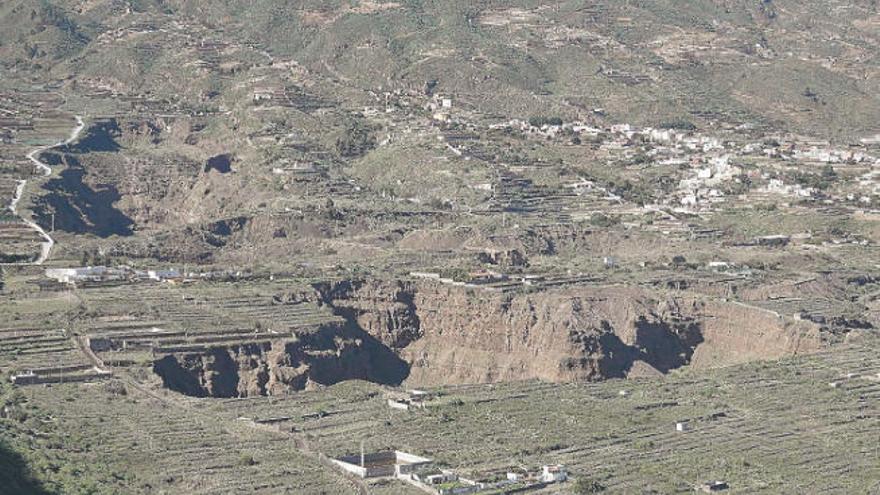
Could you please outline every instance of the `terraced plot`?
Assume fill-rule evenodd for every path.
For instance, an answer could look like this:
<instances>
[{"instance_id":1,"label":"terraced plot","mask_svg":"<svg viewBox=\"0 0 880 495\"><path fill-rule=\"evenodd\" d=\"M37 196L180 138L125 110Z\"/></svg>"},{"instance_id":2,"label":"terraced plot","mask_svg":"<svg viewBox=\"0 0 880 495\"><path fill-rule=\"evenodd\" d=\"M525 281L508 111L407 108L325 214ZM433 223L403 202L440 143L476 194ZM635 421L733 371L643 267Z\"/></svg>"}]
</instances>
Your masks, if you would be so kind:
<instances>
[{"instance_id":1,"label":"terraced plot","mask_svg":"<svg viewBox=\"0 0 880 495\"><path fill-rule=\"evenodd\" d=\"M51 415L58 431L74 428L84 440L79 449L64 451L67 462L82 463L96 462L107 466L108 472L127 473L113 483L126 493L191 493L196 494L231 493L356 493L356 485L322 466L319 461L301 452L293 441L285 435L252 427L237 421L218 421L215 416L197 405L178 406L179 399L154 395L134 386L125 386L126 396L120 397L103 385L70 386L56 385L50 388L29 388L29 400ZM88 394L91 400L83 401L84 394ZM71 403L83 404L72 408Z\"/></svg>"},{"instance_id":2,"label":"terraced plot","mask_svg":"<svg viewBox=\"0 0 880 495\"><path fill-rule=\"evenodd\" d=\"M812 356L696 374L687 373L662 379L618 380L593 385L575 384L516 383L443 388L435 404L424 411L408 413L388 409L383 393L374 386L347 384L276 401L253 399L230 401L210 406L220 414L272 421L279 429L296 431L316 449L331 455L357 451L362 440L370 451L394 447L432 457L457 470L475 475L517 465L566 464L575 476L597 479L613 493L647 489L662 493L692 493L694 485L709 479L726 479L736 491L752 492L779 491L869 493L877 488L878 473L877 428L880 421L880 365L874 343ZM688 422L688 431L676 432L675 422Z\"/></svg>"}]
</instances>

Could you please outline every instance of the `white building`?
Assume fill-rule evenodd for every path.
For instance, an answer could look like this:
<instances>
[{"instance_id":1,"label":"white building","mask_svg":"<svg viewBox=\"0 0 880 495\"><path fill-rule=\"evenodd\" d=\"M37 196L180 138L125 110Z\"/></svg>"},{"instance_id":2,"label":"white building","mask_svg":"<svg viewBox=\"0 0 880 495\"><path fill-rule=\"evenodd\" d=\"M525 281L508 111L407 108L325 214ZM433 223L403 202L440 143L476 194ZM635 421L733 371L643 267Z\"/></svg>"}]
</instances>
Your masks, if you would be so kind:
<instances>
[{"instance_id":1,"label":"white building","mask_svg":"<svg viewBox=\"0 0 880 495\"><path fill-rule=\"evenodd\" d=\"M563 482L567 480L567 469L562 465L544 465L542 469L540 480L545 483Z\"/></svg>"},{"instance_id":2,"label":"white building","mask_svg":"<svg viewBox=\"0 0 880 495\"><path fill-rule=\"evenodd\" d=\"M445 483L457 481L460 478L453 471L444 470L439 473L426 476L424 479L424 483L428 485L437 485Z\"/></svg>"},{"instance_id":3,"label":"white building","mask_svg":"<svg viewBox=\"0 0 880 495\"><path fill-rule=\"evenodd\" d=\"M182 275L177 269L171 268L172 269L160 270L150 270L147 272L150 279L159 281L166 280L181 279Z\"/></svg>"},{"instance_id":4,"label":"white building","mask_svg":"<svg viewBox=\"0 0 880 495\"><path fill-rule=\"evenodd\" d=\"M101 266L94 267L62 268L46 269L45 273L46 277L55 279L59 282L66 283L72 283L78 281L95 281L109 278L116 275L121 275L120 271Z\"/></svg>"}]
</instances>

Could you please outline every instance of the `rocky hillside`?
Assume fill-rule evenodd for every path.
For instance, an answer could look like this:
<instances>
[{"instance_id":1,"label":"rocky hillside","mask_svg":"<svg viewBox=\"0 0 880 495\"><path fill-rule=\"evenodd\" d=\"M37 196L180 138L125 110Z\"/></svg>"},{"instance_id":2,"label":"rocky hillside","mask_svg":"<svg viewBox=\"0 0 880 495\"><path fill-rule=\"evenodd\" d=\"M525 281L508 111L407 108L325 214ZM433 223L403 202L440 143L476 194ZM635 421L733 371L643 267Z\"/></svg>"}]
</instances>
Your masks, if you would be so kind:
<instances>
[{"instance_id":1,"label":"rocky hillside","mask_svg":"<svg viewBox=\"0 0 880 495\"><path fill-rule=\"evenodd\" d=\"M782 122L798 130L838 137L877 131L871 116L878 110L876 67L860 63L877 58L879 6L873 1L826 2L783 0L699 0L638 3L565 1L552 3L531 0L512 4L495 0L434 2L339 2L307 1L289 5L271 1L182 0L123 2L113 1L13 0L0 7L0 21L9 41L0 45L0 63L13 70L44 70L60 78L75 71L81 77L119 91L173 93L176 97L197 99L219 91L211 103L231 103L236 95L224 78L251 70L264 56L258 53L236 53L222 64L221 78L187 63L202 56L198 50L177 48L153 28L176 20L193 26L184 35L199 36L204 28L216 34L201 41L213 45L219 36L262 45L281 59L294 59L306 69L356 88L417 88L431 81L430 90L461 95L483 110L514 114L548 111L568 116L597 104L616 120L658 124L658 119L691 118L726 113L755 121ZM133 34L124 32L132 23L141 27Z\"/></svg>"}]
</instances>

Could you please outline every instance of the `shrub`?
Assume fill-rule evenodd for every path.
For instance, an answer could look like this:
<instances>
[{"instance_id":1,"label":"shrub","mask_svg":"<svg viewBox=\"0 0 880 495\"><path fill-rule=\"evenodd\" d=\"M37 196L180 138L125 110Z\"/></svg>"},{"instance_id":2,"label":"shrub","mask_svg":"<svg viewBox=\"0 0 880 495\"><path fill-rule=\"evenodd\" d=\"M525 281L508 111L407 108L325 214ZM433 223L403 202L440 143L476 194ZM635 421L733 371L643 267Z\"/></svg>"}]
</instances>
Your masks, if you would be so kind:
<instances>
[{"instance_id":1,"label":"shrub","mask_svg":"<svg viewBox=\"0 0 880 495\"><path fill-rule=\"evenodd\" d=\"M591 216L589 222L592 226L599 227L607 228L612 227L620 223L620 218L613 216L608 216L604 214L600 213L596 213Z\"/></svg>"},{"instance_id":2,"label":"shrub","mask_svg":"<svg viewBox=\"0 0 880 495\"><path fill-rule=\"evenodd\" d=\"M696 125L692 122L685 120L681 119L661 123L658 127L662 129L670 129L686 131L693 131L697 129Z\"/></svg>"},{"instance_id":3,"label":"shrub","mask_svg":"<svg viewBox=\"0 0 880 495\"><path fill-rule=\"evenodd\" d=\"M358 157L363 155L370 150L376 145L376 140L368 128L353 122L347 126L336 139L335 147L338 154L344 157Z\"/></svg>"},{"instance_id":4,"label":"shrub","mask_svg":"<svg viewBox=\"0 0 880 495\"><path fill-rule=\"evenodd\" d=\"M529 125L540 128L546 125L553 126L561 126L563 122L562 118L557 116L550 117L544 116L534 116L529 118Z\"/></svg>"},{"instance_id":5,"label":"shrub","mask_svg":"<svg viewBox=\"0 0 880 495\"><path fill-rule=\"evenodd\" d=\"M602 484L595 480L584 478L577 480L574 484L574 493L578 495L584 495L604 492L606 488Z\"/></svg>"}]
</instances>

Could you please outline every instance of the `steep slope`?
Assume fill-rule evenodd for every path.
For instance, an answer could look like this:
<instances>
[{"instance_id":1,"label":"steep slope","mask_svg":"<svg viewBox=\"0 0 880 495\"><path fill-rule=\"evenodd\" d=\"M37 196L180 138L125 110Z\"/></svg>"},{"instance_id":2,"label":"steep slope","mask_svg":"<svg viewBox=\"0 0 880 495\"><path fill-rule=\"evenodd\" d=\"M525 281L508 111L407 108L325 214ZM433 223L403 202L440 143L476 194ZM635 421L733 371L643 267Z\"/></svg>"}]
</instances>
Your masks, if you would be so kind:
<instances>
[{"instance_id":1,"label":"steep slope","mask_svg":"<svg viewBox=\"0 0 880 495\"><path fill-rule=\"evenodd\" d=\"M317 287L324 301L354 324L395 350L411 367L407 384L424 385L539 379L550 381L594 380L650 373L664 373L683 366L712 367L814 351L822 346L816 325L786 320L770 312L737 304L687 296L657 297L639 289L616 287L559 290L530 294L505 295L427 283L377 282L345 282Z\"/></svg>"},{"instance_id":2,"label":"steep slope","mask_svg":"<svg viewBox=\"0 0 880 495\"><path fill-rule=\"evenodd\" d=\"M283 339L267 342L208 347L200 351L193 350L170 353L153 361L153 370L161 379L165 387L191 396L202 397L240 397L280 395L356 379L394 385L401 383L408 373L408 367L386 347L356 329L326 324L313 333L298 335L296 339Z\"/></svg>"}]
</instances>

